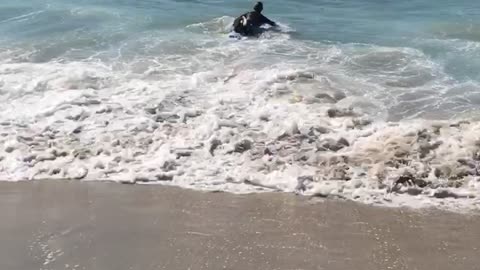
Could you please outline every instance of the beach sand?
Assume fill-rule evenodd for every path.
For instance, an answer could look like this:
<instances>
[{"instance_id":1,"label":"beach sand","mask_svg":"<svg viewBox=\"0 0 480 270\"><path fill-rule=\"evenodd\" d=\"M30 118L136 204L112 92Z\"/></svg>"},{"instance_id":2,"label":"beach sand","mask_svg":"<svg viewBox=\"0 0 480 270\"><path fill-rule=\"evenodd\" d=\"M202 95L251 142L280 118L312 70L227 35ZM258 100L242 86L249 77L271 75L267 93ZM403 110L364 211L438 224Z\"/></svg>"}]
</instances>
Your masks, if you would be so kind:
<instances>
[{"instance_id":1,"label":"beach sand","mask_svg":"<svg viewBox=\"0 0 480 270\"><path fill-rule=\"evenodd\" d=\"M0 183L0 270L59 269L117 270L128 269L139 270L162 269L345 269L480 269L480 216L459 214L434 210L415 210L375 207L335 200L320 201L290 194L271 193L267 194L239 195L224 193L208 193L163 186L125 185L101 182L51 181Z\"/></svg>"}]
</instances>

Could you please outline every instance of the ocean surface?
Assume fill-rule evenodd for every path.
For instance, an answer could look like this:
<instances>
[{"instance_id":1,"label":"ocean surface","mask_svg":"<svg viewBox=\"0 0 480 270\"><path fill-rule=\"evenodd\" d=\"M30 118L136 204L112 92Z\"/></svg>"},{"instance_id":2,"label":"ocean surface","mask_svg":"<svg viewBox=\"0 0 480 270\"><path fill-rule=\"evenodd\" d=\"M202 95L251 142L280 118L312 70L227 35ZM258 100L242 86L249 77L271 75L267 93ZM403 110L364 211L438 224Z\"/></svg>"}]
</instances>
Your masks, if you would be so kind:
<instances>
[{"instance_id":1,"label":"ocean surface","mask_svg":"<svg viewBox=\"0 0 480 270\"><path fill-rule=\"evenodd\" d=\"M2 0L0 6L0 142L3 146L0 158L0 178L9 181L58 178L168 184L201 189L240 192L284 191L352 199L367 203L398 205L479 208L480 184L479 180L480 140L480 4L475 1L416 0L408 1L348 0L326 1L288 0L264 1L264 14L281 25L256 38L232 39L229 35L234 17L252 9L253 1L187 0L77 0Z\"/></svg>"}]
</instances>

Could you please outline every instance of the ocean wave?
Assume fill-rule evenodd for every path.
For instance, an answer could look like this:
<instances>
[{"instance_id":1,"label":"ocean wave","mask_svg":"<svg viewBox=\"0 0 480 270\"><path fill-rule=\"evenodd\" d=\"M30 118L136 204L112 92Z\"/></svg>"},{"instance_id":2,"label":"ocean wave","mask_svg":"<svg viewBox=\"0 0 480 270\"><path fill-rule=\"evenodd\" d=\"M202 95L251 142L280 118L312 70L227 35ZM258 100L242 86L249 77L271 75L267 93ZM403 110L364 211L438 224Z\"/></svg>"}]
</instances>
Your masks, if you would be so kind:
<instances>
[{"instance_id":1,"label":"ocean wave","mask_svg":"<svg viewBox=\"0 0 480 270\"><path fill-rule=\"evenodd\" d=\"M435 37L443 39L457 39L469 41L480 42L480 25L476 23L472 22L458 22L454 23L450 22L444 22L442 23L437 23L433 25L428 29L430 34Z\"/></svg>"},{"instance_id":2,"label":"ocean wave","mask_svg":"<svg viewBox=\"0 0 480 270\"><path fill-rule=\"evenodd\" d=\"M400 47L385 47L361 44L330 44L293 39L283 36L235 42L214 33L223 33L228 18L223 17L205 24L188 26L186 30L201 29L201 33L181 32L170 38L149 36L126 42L117 57L90 57L80 60L63 57L59 60L35 63L24 57L27 53L21 50L3 50L0 59L0 142L3 146L0 156L0 178L4 180L74 179L115 181L129 183L158 183L201 189L240 192L282 191L314 196L343 198L382 205L437 206L449 209L478 209L480 188L478 168L480 159L480 125L474 115L477 81L460 82L445 73L441 65L419 50Z\"/></svg>"},{"instance_id":3,"label":"ocean wave","mask_svg":"<svg viewBox=\"0 0 480 270\"><path fill-rule=\"evenodd\" d=\"M232 30L232 26L234 19L233 17L225 16L221 16L223 17L216 18L206 22L202 22L189 25L186 26L186 28L192 31L206 33L227 33L231 31Z\"/></svg>"},{"instance_id":4,"label":"ocean wave","mask_svg":"<svg viewBox=\"0 0 480 270\"><path fill-rule=\"evenodd\" d=\"M252 88L243 86L255 75L252 71L242 72L222 84L209 73L195 75L195 81L212 81L223 85L214 91L206 93L194 89L159 93L154 84L141 81L131 81L120 86L101 89L104 79L81 73L84 84L72 86L70 79L55 82L56 87L62 87L63 91L52 90L48 95L21 98L11 103L12 109L4 112L1 126L3 150L0 175L4 180L59 179L107 180L131 183L163 183L201 189L240 192L269 191L273 190L329 197L341 197L369 203L394 205L396 198L411 197L405 204L412 206L441 204L438 198L447 197L475 201L480 189L478 171L480 126L478 122L406 120L392 123L375 120L356 108L340 106L345 93L326 91L313 97L282 93L283 98L271 96L273 85L286 80L291 81L312 79L307 73L292 70L284 76L270 77L275 83ZM459 207L455 202L449 201L450 207ZM185 87L196 83L184 81ZM173 85L182 86L180 81Z\"/></svg>"}]
</instances>

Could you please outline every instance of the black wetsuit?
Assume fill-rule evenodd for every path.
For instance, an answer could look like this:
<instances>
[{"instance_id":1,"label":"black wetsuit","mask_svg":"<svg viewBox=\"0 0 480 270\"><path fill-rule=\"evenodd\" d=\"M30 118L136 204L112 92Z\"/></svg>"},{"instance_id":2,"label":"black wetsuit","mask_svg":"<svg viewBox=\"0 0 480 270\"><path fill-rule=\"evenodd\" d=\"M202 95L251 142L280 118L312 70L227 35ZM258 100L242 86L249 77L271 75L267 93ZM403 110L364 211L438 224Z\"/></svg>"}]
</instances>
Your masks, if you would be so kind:
<instances>
[{"instance_id":1,"label":"black wetsuit","mask_svg":"<svg viewBox=\"0 0 480 270\"><path fill-rule=\"evenodd\" d=\"M268 24L272 26L276 26L275 22L272 21L259 12L255 11L251 11L242 15L235 19L233 26L234 31L242 35L247 36L254 36L259 32L259 28L264 24Z\"/></svg>"}]
</instances>

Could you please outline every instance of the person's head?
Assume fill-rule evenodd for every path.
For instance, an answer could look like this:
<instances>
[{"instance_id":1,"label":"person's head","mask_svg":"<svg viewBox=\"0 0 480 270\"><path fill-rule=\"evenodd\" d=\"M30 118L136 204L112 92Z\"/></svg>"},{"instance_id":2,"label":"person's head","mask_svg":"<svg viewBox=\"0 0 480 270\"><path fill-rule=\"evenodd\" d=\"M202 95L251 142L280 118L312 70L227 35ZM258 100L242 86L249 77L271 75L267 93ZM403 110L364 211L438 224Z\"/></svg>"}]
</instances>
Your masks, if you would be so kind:
<instances>
[{"instance_id":1,"label":"person's head","mask_svg":"<svg viewBox=\"0 0 480 270\"><path fill-rule=\"evenodd\" d=\"M254 9L253 7L254 11L261 13L263 10L263 3L261 2L257 2L254 7Z\"/></svg>"}]
</instances>

